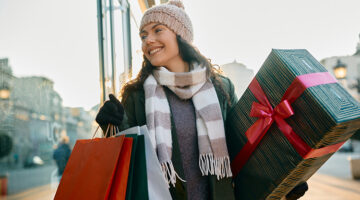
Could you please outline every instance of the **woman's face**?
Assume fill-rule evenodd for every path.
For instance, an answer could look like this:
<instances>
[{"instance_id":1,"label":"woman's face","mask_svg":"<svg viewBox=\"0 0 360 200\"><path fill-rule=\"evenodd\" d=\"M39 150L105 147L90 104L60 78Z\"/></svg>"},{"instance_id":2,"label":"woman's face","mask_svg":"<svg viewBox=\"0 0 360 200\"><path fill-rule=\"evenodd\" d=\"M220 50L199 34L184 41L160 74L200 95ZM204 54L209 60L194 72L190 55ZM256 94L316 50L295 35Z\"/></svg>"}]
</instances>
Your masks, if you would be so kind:
<instances>
[{"instance_id":1,"label":"woman's face","mask_svg":"<svg viewBox=\"0 0 360 200\"><path fill-rule=\"evenodd\" d=\"M168 67L174 63L182 60L179 54L179 50L176 38L176 34L164 25L157 23L149 23L140 31L140 35L142 42L142 50L145 56L150 62L154 66L161 66Z\"/></svg>"}]
</instances>

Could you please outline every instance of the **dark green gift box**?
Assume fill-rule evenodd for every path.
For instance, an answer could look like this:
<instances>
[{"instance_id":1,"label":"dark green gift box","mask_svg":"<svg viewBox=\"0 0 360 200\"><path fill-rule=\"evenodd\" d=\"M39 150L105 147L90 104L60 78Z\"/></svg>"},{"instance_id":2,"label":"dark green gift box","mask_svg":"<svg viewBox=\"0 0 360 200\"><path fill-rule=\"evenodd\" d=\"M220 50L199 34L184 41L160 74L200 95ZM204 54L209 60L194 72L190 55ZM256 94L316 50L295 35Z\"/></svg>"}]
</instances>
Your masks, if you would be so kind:
<instances>
[{"instance_id":1,"label":"dark green gift box","mask_svg":"<svg viewBox=\"0 0 360 200\"><path fill-rule=\"evenodd\" d=\"M360 128L360 104L347 93L315 58L307 50L273 50L270 54L243 95L228 116L226 137L234 175L235 194L237 199L243 200L280 199L289 192L297 185L309 179L346 140Z\"/></svg>"}]
</instances>

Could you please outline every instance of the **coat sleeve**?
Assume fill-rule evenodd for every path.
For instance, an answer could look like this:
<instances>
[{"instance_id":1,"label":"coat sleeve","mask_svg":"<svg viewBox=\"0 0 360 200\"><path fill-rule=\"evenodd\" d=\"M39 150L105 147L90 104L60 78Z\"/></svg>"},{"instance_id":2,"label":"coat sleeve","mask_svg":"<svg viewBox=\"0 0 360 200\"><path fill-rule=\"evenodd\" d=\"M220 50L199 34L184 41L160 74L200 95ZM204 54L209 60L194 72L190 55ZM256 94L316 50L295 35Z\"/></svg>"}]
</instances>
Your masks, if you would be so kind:
<instances>
[{"instance_id":1,"label":"coat sleeve","mask_svg":"<svg viewBox=\"0 0 360 200\"><path fill-rule=\"evenodd\" d=\"M233 84L231 80L229 79L228 78L229 86L229 93L231 105L229 106L231 106L229 110L228 108L228 114L229 112L233 106L235 106L238 101L238 98L236 94L235 93L234 85Z\"/></svg>"}]
</instances>

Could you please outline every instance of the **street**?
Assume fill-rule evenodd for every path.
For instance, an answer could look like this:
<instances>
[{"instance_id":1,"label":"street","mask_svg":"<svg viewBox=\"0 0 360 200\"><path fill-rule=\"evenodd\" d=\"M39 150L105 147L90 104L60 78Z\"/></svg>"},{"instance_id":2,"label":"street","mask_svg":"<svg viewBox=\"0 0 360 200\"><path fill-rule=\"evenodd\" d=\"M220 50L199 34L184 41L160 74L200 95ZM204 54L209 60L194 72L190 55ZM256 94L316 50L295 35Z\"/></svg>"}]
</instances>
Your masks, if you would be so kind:
<instances>
[{"instance_id":1,"label":"street","mask_svg":"<svg viewBox=\"0 0 360 200\"><path fill-rule=\"evenodd\" d=\"M56 171L56 166L52 165L47 165L49 166L43 166L31 168L21 169L17 169L6 172L9 174L8 187L8 194L16 194L22 191L44 185L49 184L51 180L51 174L55 169Z\"/></svg>"}]
</instances>

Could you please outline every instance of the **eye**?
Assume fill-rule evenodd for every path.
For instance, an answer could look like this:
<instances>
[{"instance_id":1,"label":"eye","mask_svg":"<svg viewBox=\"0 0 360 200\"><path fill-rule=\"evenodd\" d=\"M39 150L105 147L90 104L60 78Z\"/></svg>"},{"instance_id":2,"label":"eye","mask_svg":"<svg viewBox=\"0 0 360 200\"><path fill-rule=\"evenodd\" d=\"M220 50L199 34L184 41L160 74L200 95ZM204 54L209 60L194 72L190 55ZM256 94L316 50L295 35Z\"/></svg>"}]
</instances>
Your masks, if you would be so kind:
<instances>
[{"instance_id":1,"label":"eye","mask_svg":"<svg viewBox=\"0 0 360 200\"><path fill-rule=\"evenodd\" d=\"M140 36L141 40L145 40L147 36L148 35L142 35Z\"/></svg>"},{"instance_id":2,"label":"eye","mask_svg":"<svg viewBox=\"0 0 360 200\"><path fill-rule=\"evenodd\" d=\"M163 30L160 28L156 28L155 31L155 33L157 33Z\"/></svg>"}]
</instances>

